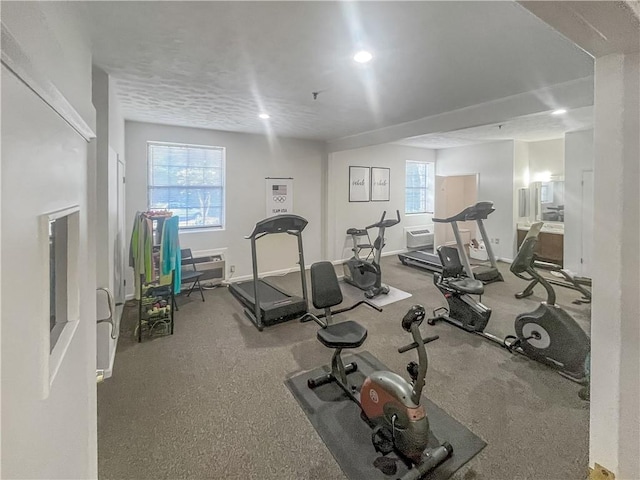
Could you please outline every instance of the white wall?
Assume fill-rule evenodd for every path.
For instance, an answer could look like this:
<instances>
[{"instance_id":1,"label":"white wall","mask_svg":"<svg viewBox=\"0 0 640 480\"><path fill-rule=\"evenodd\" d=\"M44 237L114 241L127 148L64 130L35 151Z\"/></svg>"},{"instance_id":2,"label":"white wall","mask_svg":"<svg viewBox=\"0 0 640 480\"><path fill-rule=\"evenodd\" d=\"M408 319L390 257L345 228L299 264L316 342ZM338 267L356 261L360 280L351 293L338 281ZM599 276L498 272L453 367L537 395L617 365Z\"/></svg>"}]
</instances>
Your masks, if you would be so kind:
<instances>
[{"instance_id":1,"label":"white wall","mask_svg":"<svg viewBox=\"0 0 640 480\"><path fill-rule=\"evenodd\" d=\"M521 141L514 141L514 176L513 180L514 196L514 220L516 223L520 220L524 221L529 218L525 216L521 218L519 215L519 189L525 188L529 188L530 179L529 158L529 143ZM531 210L531 205L529 202L529 213ZM530 194L526 197L530 199Z\"/></svg>"},{"instance_id":2,"label":"white wall","mask_svg":"<svg viewBox=\"0 0 640 480\"><path fill-rule=\"evenodd\" d=\"M593 259L594 283L592 307L592 353L590 423L590 464L597 463L612 471L618 479L640 479L640 324L638 320L640 281L639 251L640 247L640 203L638 199L640 144L638 134L640 130L640 53L627 54L613 54L596 58L594 154L594 255Z\"/></svg>"},{"instance_id":3,"label":"white wall","mask_svg":"<svg viewBox=\"0 0 640 480\"><path fill-rule=\"evenodd\" d=\"M108 89L108 119L109 125L108 129L109 137L109 145L119 154L122 161L125 161L124 155L125 151L125 123L121 105L116 93L115 84L114 80L109 76Z\"/></svg>"},{"instance_id":4,"label":"white wall","mask_svg":"<svg viewBox=\"0 0 640 480\"><path fill-rule=\"evenodd\" d=\"M582 209L586 207L582 203L582 171L593 170L594 159L593 130L566 133L565 139L565 198L564 221L564 268L588 277L590 272L583 271L580 259L582 255ZM589 208L594 209L591 204Z\"/></svg>"},{"instance_id":5,"label":"white wall","mask_svg":"<svg viewBox=\"0 0 640 480\"><path fill-rule=\"evenodd\" d=\"M548 181L548 179L542 179L541 175L548 173L552 176L561 178L564 174L564 138L541 141L528 142L530 179L531 182L540 181Z\"/></svg>"},{"instance_id":6,"label":"white wall","mask_svg":"<svg viewBox=\"0 0 640 480\"><path fill-rule=\"evenodd\" d=\"M91 155L92 148L47 105L3 67L2 72L2 358L2 438L1 463L3 478L97 478L96 398L95 365L95 308L94 247L90 242L93 219L87 186L95 160ZM18 41L34 66L63 93L89 126L95 127L95 114L91 101L91 57L87 42L78 28L69 3L16 2L2 4L2 20ZM39 288L37 282L46 275L47 265L40 256L41 240L37 231L40 215L75 204L80 205L80 321L47 396L42 386L48 380L49 334L48 293Z\"/></svg>"},{"instance_id":7,"label":"white wall","mask_svg":"<svg viewBox=\"0 0 640 480\"><path fill-rule=\"evenodd\" d=\"M396 210L400 211L401 223L388 229L385 234L386 244L383 254L406 250L406 243L403 227L431 223L432 214L405 215L404 211L405 207L405 192L406 160L435 162L435 152L431 150L390 144L381 145L332 153L329 157L328 171L327 226L328 246L327 259L332 260L348 259L352 254L350 237L346 235L346 230L351 227L363 228L378 221L383 211L387 210L387 218L396 216ZM349 166L382 167L390 168L390 202L348 202ZM378 231L374 229L370 233L373 242Z\"/></svg>"},{"instance_id":8,"label":"white wall","mask_svg":"<svg viewBox=\"0 0 640 480\"><path fill-rule=\"evenodd\" d=\"M436 174L445 176L450 175L461 175L478 174L478 201L493 201L495 210L484 223L489 237L496 242L492 246L496 257L510 260L514 258L515 253L516 229L513 215L514 207L514 141L501 141L470 146L442 149L437 151Z\"/></svg>"},{"instance_id":9,"label":"white wall","mask_svg":"<svg viewBox=\"0 0 640 480\"><path fill-rule=\"evenodd\" d=\"M127 243L130 236L135 212L147 210L147 141L156 141L218 146L226 148L226 224L224 230L213 230L187 231L180 234L181 247L201 250L226 248L227 277L231 264L236 266L235 278L252 274L250 244L244 237L251 233L255 223L266 217L266 206L265 177L294 177L294 213L307 219L309 223L303 233L305 261L308 265L321 259L322 217L322 171L323 161L326 156L324 144L320 142L281 138L269 140L266 136L177 127L127 121L125 125L126 137L127 179L126 186L127 208ZM282 234L266 237L258 241L259 271L264 272L296 267L297 249L294 237ZM127 284L127 294L133 293L132 269L128 269Z\"/></svg>"},{"instance_id":10,"label":"white wall","mask_svg":"<svg viewBox=\"0 0 640 480\"><path fill-rule=\"evenodd\" d=\"M105 72L94 66L92 97L96 112L96 153L97 157L96 180L96 266L97 287L107 288L115 297L117 287L114 281L116 271L120 266L116 260L116 242L119 237L117 211L118 177L118 156L124 161L124 120L121 113L119 102L113 90L113 82ZM112 365L115 353L117 340L113 338L112 326L106 322L97 326L97 368L105 371L105 377L111 376ZM108 318L109 312L106 295L102 292L98 295L97 318ZM119 315L122 309L116 309L115 313Z\"/></svg>"}]
</instances>

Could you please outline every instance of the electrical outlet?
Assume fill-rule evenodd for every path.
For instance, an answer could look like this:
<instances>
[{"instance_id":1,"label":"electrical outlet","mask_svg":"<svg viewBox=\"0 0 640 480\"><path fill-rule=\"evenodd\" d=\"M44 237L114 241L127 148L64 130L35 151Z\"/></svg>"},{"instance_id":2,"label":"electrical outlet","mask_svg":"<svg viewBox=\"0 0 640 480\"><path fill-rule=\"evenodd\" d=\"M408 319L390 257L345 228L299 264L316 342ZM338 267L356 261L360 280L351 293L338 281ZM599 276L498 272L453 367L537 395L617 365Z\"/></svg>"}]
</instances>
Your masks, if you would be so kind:
<instances>
[{"instance_id":1,"label":"electrical outlet","mask_svg":"<svg viewBox=\"0 0 640 480\"><path fill-rule=\"evenodd\" d=\"M231 265L230 268L230 273L234 273L235 271L235 265Z\"/></svg>"},{"instance_id":2,"label":"electrical outlet","mask_svg":"<svg viewBox=\"0 0 640 480\"><path fill-rule=\"evenodd\" d=\"M495 238L495 244L499 244L500 243L500 239L499 238Z\"/></svg>"}]
</instances>

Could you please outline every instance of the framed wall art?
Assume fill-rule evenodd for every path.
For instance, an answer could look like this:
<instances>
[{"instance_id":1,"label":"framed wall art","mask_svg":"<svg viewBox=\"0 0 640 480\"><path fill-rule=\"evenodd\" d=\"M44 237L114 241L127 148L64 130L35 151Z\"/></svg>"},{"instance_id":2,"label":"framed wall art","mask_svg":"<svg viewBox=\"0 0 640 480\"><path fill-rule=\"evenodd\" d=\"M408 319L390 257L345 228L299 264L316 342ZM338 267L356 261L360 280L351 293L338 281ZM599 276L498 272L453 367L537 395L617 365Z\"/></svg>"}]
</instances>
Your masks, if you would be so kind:
<instances>
[{"instance_id":1,"label":"framed wall art","mask_svg":"<svg viewBox=\"0 0 640 480\"><path fill-rule=\"evenodd\" d=\"M390 201L390 168L385 168L371 167L371 201Z\"/></svg>"},{"instance_id":2,"label":"framed wall art","mask_svg":"<svg viewBox=\"0 0 640 480\"><path fill-rule=\"evenodd\" d=\"M368 202L370 199L370 167L353 166L349 166L349 202Z\"/></svg>"}]
</instances>

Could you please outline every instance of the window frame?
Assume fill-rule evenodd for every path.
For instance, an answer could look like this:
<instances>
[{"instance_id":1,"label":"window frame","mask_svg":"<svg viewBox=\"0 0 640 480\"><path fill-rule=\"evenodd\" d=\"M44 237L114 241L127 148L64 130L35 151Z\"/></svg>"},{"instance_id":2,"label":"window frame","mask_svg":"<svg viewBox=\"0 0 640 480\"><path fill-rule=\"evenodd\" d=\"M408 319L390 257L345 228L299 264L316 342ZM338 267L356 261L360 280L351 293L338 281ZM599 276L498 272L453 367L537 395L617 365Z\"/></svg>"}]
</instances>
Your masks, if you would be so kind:
<instances>
[{"instance_id":1,"label":"window frame","mask_svg":"<svg viewBox=\"0 0 640 480\"><path fill-rule=\"evenodd\" d=\"M226 181L226 148L218 145L208 145L176 142L156 141L147 141L146 151L147 159L146 163L147 203L147 208L152 210L151 203L151 193L153 189L161 187L166 188L221 188L222 192L220 210L220 225L179 225L180 232L190 232L208 230L224 230L226 226L226 206L227 202ZM151 149L153 146L160 147L178 147L190 149L212 150L216 150L220 151L221 161L221 185L183 186L156 186L151 183Z\"/></svg>"},{"instance_id":2,"label":"window frame","mask_svg":"<svg viewBox=\"0 0 640 480\"><path fill-rule=\"evenodd\" d=\"M435 161L405 160L405 202L404 211L405 215L423 215L428 214L433 215L435 208ZM407 212L407 192L409 189L416 190L418 189L426 191L427 198L431 197L431 202L432 210L429 212L428 205L429 201L425 206L425 211L413 212ZM425 187L407 187L407 168L410 163L427 165L427 175ZM429 183L431 184L431 188L429 188Z\"/></svg>"},{"instance_id":3,"label":"window frame","mask_svg":"<svg viewBox=\"0 0 640 480\"><path fill-rule=\"evenodd\" d=\"M53 383L76 332L80 321L80 237L81 211L78 204L64 209L41 215L39 220L40 226L40 246L43 266L42 273L43 290L46 294L43 299L43 331L46 327L46 346L48 354L44 363L45 370L43 386L43 399L48 398ZM65 230L60 233L59 239L64 242L56 246L56 258L55 265L61 267L57 275L51 275L51 254L50 241L51 223L63 219L65 221L59 225ZM56 295L55 300L56 318L52 328L51 321L51 294ZM56 282L56 288L52 289L52 282Z\"/></svg>"}]
</instances>

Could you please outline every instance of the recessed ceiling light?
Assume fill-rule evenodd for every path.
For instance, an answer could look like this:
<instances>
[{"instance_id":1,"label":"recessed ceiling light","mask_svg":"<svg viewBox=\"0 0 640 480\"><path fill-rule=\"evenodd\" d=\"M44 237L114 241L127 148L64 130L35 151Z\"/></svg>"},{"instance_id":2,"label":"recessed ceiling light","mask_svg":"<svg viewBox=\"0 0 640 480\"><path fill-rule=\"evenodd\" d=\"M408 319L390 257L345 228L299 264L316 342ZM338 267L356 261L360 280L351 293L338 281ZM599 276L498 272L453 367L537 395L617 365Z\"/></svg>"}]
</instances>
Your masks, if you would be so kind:
<instances>
[{"instance_id":1,"label":"recessed ceiling light","mask_svg":"<svg viewBox=\"0 0 640 480\"><path fill-rule=\"evenodd\" d=\"M270 115L266 113L261 113L258 115L260 119L264 119L265 120L270 118Z\"/></svg>"},{"instance_id":2,"label":"recessed ceiling light","mask_svg":"<svg viewBox=\"0 0 640 480\"><path fill-rule=\"evenodd\" d=\"M363 50L356 53L353 58L355 62L362 63L366 63L372 60L373 56L370 52Z\"/></svg>"},{"instance_id":3,"label":"recessed ceiling light","mask_svg":"<svg viewBox=\"0 0 640 480\"><path fill-rule=\"evenodd\" d=\"M554 111L553 110L552 115L561 115L567 113L567 110L565 109L558 109Z\"/></svg>"}]
</instances>

